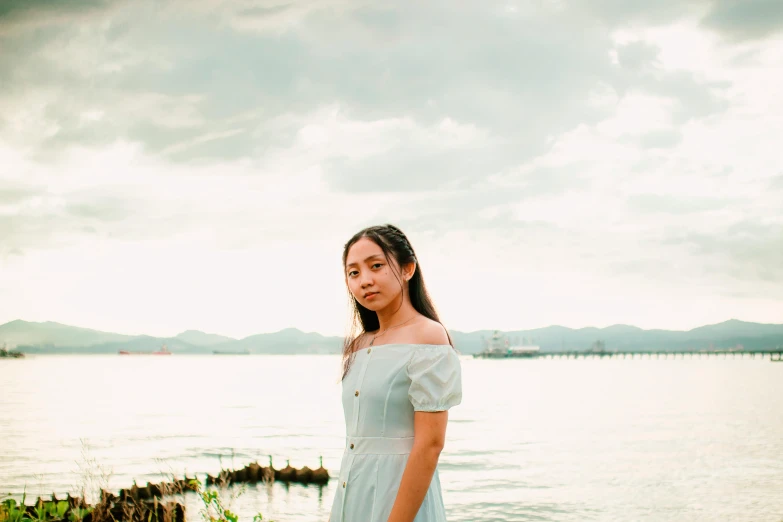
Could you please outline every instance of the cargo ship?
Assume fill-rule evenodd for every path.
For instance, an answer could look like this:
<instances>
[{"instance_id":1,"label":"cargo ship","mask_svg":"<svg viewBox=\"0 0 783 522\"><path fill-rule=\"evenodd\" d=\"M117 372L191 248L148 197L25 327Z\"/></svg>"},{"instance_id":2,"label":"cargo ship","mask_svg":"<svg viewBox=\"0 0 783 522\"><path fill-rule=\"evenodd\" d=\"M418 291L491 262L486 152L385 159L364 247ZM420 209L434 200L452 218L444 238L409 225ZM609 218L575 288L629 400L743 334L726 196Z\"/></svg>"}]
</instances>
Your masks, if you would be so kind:
<instances>
[{"instance_id":1,"label":"cargo ship","mask_svg":"<svg viewBox=\"0 0 783 522\"><path fill-rule=\"evenodd\" d=\"M540 346L531 343L529 344L526 339L523 339L523 343L519 345L512 345L506 336L495 330L493 334L485 343L484 349L481 352L474 354L474 358L529 358L537 356L540 352Z\"/></svg>"},{"instance_id":2,"label":"cargo ship","mask_svg":"<svg viewBox=\"0 0 783 522\"><path fill-rule=\"evenodd\" d=\"M166 345L164 344L159 351L150 352L142 351L138 351L120 350L118 355L170 355L173 353L168 350Z\"/></svg>"}]
</instances>

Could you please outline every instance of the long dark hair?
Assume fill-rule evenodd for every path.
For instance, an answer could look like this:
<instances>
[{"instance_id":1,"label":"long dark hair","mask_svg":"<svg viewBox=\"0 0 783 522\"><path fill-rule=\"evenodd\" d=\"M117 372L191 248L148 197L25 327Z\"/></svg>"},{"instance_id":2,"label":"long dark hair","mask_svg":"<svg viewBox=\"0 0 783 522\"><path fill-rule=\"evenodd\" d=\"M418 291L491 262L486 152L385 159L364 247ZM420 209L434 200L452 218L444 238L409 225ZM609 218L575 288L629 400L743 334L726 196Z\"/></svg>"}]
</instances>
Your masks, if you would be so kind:
<instances>
[{"instance_id":1,"label":"long dark hair","mask_svg":"<svg viewBox=\"0 0 783 522\"><path fill-rule=\"evenodd\" d=\"M408 290L411 303L416 311L424 316L437 322L441 322L426 288L421 267L413 248L408 239L402 231L394 225L387 224L378 226L372 226L359 231L345 244L342 259L344 268L347 261L347 256L350 249L359 239L366 238L377 244L382 250L387 261L394 272L404 293L404 286L401 278L390 258L394 258L399 268L414 262L416 267L413 275L408 283ZM354 348L361 334L379 329L379 320L376 312L372 311L360 304L348 289L348 294L351 305L351 313L350 330L344 341L343 352L343 378L347 374L354 357ZM446 329L449 342L453 347L452 340ZM361 331L356 334L359 327Z\"/></svg>"}]
</instances>

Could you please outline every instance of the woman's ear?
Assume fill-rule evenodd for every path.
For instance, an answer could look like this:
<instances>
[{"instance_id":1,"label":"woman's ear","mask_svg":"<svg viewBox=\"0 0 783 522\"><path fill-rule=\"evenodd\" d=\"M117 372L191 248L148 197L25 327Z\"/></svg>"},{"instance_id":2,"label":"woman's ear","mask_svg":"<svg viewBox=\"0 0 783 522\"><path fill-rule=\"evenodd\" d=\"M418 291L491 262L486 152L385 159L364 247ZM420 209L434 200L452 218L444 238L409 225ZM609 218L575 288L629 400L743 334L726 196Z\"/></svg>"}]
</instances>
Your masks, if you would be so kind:
<instances>
[{"instance_id":1,"label":"woman's ear","mask_svg":"<svg viewBox=\"0 0 783 522\"><path fill-rule=\"evenodd\" d=\"M415 273L416 265L415 261L410 263L406 264L403 272L405 281L409 281L412 278Z\"/></svg>"}]
</instances>

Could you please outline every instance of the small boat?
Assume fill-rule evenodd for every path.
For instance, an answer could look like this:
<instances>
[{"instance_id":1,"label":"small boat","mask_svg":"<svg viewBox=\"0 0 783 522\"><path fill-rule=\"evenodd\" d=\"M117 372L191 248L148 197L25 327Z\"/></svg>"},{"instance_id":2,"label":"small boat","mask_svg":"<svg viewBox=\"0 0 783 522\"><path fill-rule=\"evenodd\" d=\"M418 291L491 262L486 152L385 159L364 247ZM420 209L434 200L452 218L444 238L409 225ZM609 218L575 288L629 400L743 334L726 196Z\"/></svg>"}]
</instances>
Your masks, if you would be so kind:
<instances>
[{"instance_id":1,"label":"small boat","mask_svg":"<svg viewBox=\"0 0 783 522\"><path fill-rule=\"evenodd\" d=\"M214 350L213 353L215 355L248 355L251 353L247 350L241 351L222 351Z\"/></svg>"},{"instance_id":2,"label":"small boat","mask_svg":"<svg viewBox=\"0 0 783 522\"><path fill-rule=\"evenodd\" d=\"M172 353L168 350L166 345L164 344L159 351L149 352L142 351L138 351L120 350L119 353L121 355L172 355Z\"/></svg>"}]
</instances>

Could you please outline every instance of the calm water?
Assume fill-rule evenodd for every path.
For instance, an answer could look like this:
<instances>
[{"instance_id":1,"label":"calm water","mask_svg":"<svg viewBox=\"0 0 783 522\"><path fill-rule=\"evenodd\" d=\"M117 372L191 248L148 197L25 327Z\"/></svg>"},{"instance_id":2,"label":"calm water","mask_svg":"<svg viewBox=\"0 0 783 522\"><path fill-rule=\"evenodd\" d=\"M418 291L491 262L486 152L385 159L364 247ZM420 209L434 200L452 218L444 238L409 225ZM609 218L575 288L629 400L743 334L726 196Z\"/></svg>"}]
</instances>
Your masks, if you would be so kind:
<instances>
[{"instance_id":1,"label":"calm water","mask_svg":"<svg viewBox=\"0 0 783 522\"><path fill-rule=\"evenodd\" d=\"M760 360L583 360L487 361L463 358L464 403L451 411L447 445L439 466L450 521L588 521L783 521L783 364ZM317 467L320 454L333 476L337 476L344 434L338 382L337 356L174 356L168 357L42 356L0 361L0 492L42 494L74 492L95 468L88 459L113 472L108 486L115 491L133 482L159 481L163 475L217 473L221 465L240 467L256 459L264 465L272 454L277 468L285 465ZM336 480L325 487L252 486L232 503L244 521L259 511L278 522L327 520ZM192 494L188 501L189 520L198 520L198 507Z\"/></svg>"}]
</instances>

